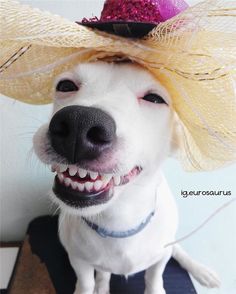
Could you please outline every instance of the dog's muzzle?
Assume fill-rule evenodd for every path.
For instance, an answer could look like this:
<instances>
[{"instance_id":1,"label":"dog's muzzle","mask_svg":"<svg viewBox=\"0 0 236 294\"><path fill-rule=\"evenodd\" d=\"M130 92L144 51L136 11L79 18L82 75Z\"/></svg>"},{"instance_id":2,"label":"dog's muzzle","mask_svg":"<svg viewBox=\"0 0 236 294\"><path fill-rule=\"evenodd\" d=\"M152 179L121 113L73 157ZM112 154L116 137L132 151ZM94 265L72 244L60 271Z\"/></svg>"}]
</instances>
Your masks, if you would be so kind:
<instances>
[{"instance_id":1,"label":"dog's muzzle","mask_svg":"<svg viewBox=\"0 0 236 294\"><path fill-rule=\"evenodd\" d=\"M49 126L49 137L53 148L58 154L67 159L69 163L74 164L81 162L79 161L93 160L97 159L105 152L112 148L116 140L116 124L112 117L103 111L97 108L80 106L69 106L63 108L54 115Z\"/></svg>"},{"instance_id":2,"label":"dog's muzzle","mask_svg":"<svg viewBox=\"0 0 236 294\"><path fill-rule=\"evenodd\" d=\"M107 152L109 152L114 145L116 140L116 124L112 117L103 111L97 108L80 106L69 106L63 108L54 115L50 122L48 134L52 147L56 153L66 159L69 164L79 165L79 164L99 159L100 156ZM80 175L70 176L69 172L59 173L55 178L53 190L55 195L67 205L75 207L86 207L105 203L113 196L113 180L105 185L101 185L98 177L96 181L80 171ZM71 185L68 185L70 180Z\"/></svg>"},{"instance_id":3,"label":"dog's muzzle","mask_svg":"<svg viewBox=\"0 0 236 294\"><path fill-rule=\"evenodd\" d=\"M48 134L52 147L56 153L63 157L69 163L63 166L59 163L53 163L52 170L57 172L54 183L53 190L55 196L69 206L76 208L81 208L107 203L113 196L115 187L126 184L134 178L141 172L141 168L137 166L124 175L108 174L104 174L95 170L91 171L81 168L84 164L101 159L104 154L111 152L114 147L117 140L116 133L116 124L112 117L103 111L97 108L80 106L69 106L62 109L55 114L50 122Z\"/></svg>"}]
</instances>

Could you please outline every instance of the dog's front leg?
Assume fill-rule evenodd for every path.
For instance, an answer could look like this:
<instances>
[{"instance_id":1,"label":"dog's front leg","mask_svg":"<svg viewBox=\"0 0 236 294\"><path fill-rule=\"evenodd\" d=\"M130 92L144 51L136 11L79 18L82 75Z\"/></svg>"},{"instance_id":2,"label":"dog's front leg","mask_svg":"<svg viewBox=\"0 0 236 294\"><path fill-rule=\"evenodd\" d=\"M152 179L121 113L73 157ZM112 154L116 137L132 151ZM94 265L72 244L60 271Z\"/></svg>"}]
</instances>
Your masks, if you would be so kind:
<instances>
[{"instance_id":1,"label":"dog's front leg","mask_svg":"<svg viewBox=\"0 0 236 294\"><path fill-rule=\"evenodd\" d=\"M96 271L96 281L95 290L94 294L109 294L110 292L110 280L111 274L107 272Z\"/></svg>"},{"instance_id":2,"label":"dog's front leg","mask_svg":"<svg viewBox=\"0 0 236 294\"><path fill-rule=\"evenodd\" d=\"M76 274L77 278L76 288L74 294L93 294L94 292L95 283L94 274L94 269L92 266L81 259L78 259L78 257L74 258L70 256L70 260L72 267L73 267Z\"/></svg>"},{"instance_id":3,"label":"dog's front leg","mask_svg":"<svg viewBox=\"0 0 236 294\"><path fill-rule=\"evenodd\" d=\"M163 273L165 269L166 265L169 260L171 256L171 251L167 251L169 252L157 263L146 270L145 277L145 294L164 294L166 293L164 289L163 282Z\"/></svg>"}]
</instances>

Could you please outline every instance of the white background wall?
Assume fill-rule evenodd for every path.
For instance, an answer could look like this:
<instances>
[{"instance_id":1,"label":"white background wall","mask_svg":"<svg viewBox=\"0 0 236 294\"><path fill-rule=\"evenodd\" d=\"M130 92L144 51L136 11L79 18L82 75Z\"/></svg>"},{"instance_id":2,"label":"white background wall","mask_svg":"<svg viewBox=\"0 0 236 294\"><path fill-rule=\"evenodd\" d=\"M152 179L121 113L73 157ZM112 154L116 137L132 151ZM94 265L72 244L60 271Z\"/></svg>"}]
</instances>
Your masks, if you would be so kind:
<instances>
[{"instance_id":1,"label":"white background wall","mask_svg":"<svg viewBox=\"0 0 236 294\"><path fill-rule=\"evenodd\" d=\"M47 193L52 185L53 176L47 167L43 166L32 153L32 136L39 126L46 121L50 114L51 106L31 106L0 96L0 157L1 161L0 170L0 194L1 240L18 240L22 239L29 221L38 215L52 213L53 209L47 197ZM207 290L197 285L199 294L211 293L216 294L231 294L236 293L236 203L216 217L201 231L183 243L183 245L191 255L215 269L221 276L223 284L221 290ZM210 173L191 174L183 172L178 163L169 159L164 168L179 207L181 221L178 236L184 235L200 224L211 212L231 198L223 197L210 197L190 198L185 199L181 197L181 190L230 190L236 198L236 186L235 182L236 166ZM55 0L35 1L21 1L35 6L62 15L72 20L81 20L84 16L89 17L95 15L99 16L103 1L99 0L89 1L90 0L64 1ZM189 1L190 5L199 1Z\"/></svg>"}]
</instances>

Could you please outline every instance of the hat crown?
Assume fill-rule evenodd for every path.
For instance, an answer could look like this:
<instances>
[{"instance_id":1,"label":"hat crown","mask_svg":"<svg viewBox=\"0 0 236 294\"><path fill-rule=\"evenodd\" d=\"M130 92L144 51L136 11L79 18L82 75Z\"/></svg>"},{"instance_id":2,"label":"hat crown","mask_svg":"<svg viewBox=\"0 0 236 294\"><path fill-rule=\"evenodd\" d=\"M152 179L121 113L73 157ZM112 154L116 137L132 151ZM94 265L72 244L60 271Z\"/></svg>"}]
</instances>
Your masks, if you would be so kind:
<instances>
[{"instance_id":1,"label":"hat crown","mask_svg":"<svg viewBox=\"0 0 236 294\"><path fill-rule=\"evenodd\" d=\"M187 8L188 6L184 0L106 0L102 11L100 21L130 21L141 22L156 23L162 22L178 14Z\"/></svg>"}]
</instances>

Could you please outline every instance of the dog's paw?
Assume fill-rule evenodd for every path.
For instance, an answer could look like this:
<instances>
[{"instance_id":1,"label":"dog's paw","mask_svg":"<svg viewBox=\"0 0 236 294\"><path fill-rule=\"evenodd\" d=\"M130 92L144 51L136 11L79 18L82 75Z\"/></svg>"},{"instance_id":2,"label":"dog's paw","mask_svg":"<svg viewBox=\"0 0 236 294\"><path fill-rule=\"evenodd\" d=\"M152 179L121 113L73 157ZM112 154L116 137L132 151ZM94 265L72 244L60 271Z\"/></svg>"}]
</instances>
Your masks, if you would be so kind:
<instances>
[{"instance_id":1,"label":"dog's paw","mask_svg":"<svg viewBox=\"0 0 236 294\"><path fill-rule=\"evenodd\" d=\"M215 272L208 268L202 265L201 265L195 270L197 271L192 271L192 274L195 279L202 285L209 288L219 288L221 284L220 280L218 276Z\"/></svg>"},{"instance_id":2,"label":"dog's paw","mask_svg":"<svg viewBox=\"0 0 236 294\"><path fill-rule=\"evenodd\" d=\"M166 294L166 292L162 286L161 288L153 290L154 289L150 290L146 289L144 293L145 294Z\"/></svg>"},{"instance_id":3,"label":"dog's paw","mask_svg":"<svg viewBox=\"0 0 236 294\"><path fill-rule=\"evenodd\" d=\"M152 292L148 291L145 291L144 294L166 294L166 292L163 288L163 290L151 291Z\"/></svg>"},{"instance_id":4,"label":"dog's paw","mask_svg":"<svg viewBox=\"0 0 236 294\"><path fill-rule=\"evenodd\" d=\"M110 294L109 284L107 285L96 285L95 287L94 294Z\"/></svg>"},{"instance_id":5,"label":"dog's paw","mask_svg":"<svg viewBox=\"0 0 236 294\"><path fill-rule=\"evenodd\" d=\"M109 289L103 288L98 288L100 289L95 289L94 292L94 294L110 294L110 293Z\"/></svg>"}]
</instances>

